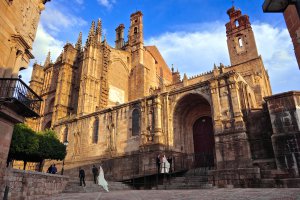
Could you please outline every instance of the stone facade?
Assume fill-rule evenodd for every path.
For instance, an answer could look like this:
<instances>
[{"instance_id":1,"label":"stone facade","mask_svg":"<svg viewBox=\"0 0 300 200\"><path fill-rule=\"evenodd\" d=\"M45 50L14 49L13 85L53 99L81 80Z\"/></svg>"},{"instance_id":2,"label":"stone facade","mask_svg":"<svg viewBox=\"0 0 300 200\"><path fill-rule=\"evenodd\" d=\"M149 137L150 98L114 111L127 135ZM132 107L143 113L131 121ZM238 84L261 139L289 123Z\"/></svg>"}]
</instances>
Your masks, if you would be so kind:
<instances>
[{"instance_id":1,"label":"stone facade","mask_svg":"<svg viewBox=\"0 0 300 200\"><path fill-rule=\"evenodd\" d=\"M249 17L233 7L227 11L230 20L226 25L227 42L231 62L231 66L214 65L211 71L188 78L186 74L181 80L179 73L169 69L156 46L144 46L142 15L140 11L131 15L128 41L124 40L124 25L122 24L116 28L116 39L115 48L108 45L101 35L102 22L98 21L97 25L93 21L86 44L82 47L82 34L80 33L76 45L67 43L61 55L52 63L49 54L43 66L35 64L30 85L45 99L40 111L41 118L34 120L28 120L28 124L37 130L53 128L62 142L68 141L65 172L73 176L77 176L79 165L90 171L90 165L102 163L110 179L121 180L133 174L138 175L155 173L155 158L159 152L174 156L174 165L176 169L187 169L193 167L211 167L215 169L212 173L217 179L224 170L233 175L237 168L244 178L248 172L253 179L261 178L259 169L270 170L277 169L271 139L272 127L264 97L272 95L269 79L262 60L258 53ZM119 167L129 166L125 171ZM57 163L59 169L61 163Z\"/></svg>"},{"instance_id":2,"label":"stone facade","mask_svg":"<svg viewBox=\"0 0 300 200\"><path fill-rule=\"evenodd\" d=\"M3 0L0 4L0 8L1 16L0 23L1 27L0 34L0 48L1 52L0 67L0 77L17 77L20 70L21 70L27 67L29 63L29 60L34 58L31 52L33 42L35 38L37 27L39 20L41 12L45 7L44 3L48 0Z\"/></svg>"},{"instance_id":3,"label":"stone facade","mask_svg":"<svg viewBox=\"0 0 300 200\"><path fill-rule=\"evenodd\" d=\"M25 118L30 116L19 112L22 109L28 109L24 105L20 107L20 104L16 105L15 101L11 101L6 97L10 97L7 92L8 88L12 89L16 84L16 82L11 81L9 86L5 84L5 80L3 78L17 78L19 71L27 67L30 59L34 58L31 52L32 44L35 38L40 15L45 6L44 4L49 0L2 0L0 3L0 50L1 54L0 61L0 86L0 139L0 198L2 198L3 191L5 187L4 182L4 175L6 167L6 162L9 150L14 124L19 123L24 121ZM24 84L19 83L25 88Z\"/></svg>"},{"instance_id":4,"label":"stone facade","mask_svg":"<svg viewBox=\"0 0 300 200\"><path fill-rule=\"evenodd\" d=\"M7 195L8 199L15 200L22 199L26 200L37 199L60 193L63 191L66 185L69 180L69 177L58 175L36 172L13 169L7 172L7 176L6 179L8 183L7 185L9 189L6 195Z\"/></svg>"}]
</instances>

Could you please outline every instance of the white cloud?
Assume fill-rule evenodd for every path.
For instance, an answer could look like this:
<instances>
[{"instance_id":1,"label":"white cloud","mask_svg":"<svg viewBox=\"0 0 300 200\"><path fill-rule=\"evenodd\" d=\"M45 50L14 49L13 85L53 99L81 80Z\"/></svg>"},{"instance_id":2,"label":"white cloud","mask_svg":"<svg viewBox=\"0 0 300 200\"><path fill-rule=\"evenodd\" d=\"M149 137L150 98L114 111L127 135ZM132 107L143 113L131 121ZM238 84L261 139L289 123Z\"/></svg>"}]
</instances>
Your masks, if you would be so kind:
<instances>
[{"instance_id":1,"label":"white cloud","mask_svg":"<svg viewBox=\"0 0 300 200\"><path fill-rule=\"evenodd\" d=\"M116 2L116 0L97 0L99 4L107 8L107 9L111 9Z\"/></svg>"},{"instance_id":2,"label":"white cloud","mask_svg":"<svg viewBox=\"0 0 300 200\"><path fill-rule=\"evenodd\" d=\"M35 57L35 60L39 63L44 64L44 62L49 51L51 52L51 58L54 62L61 52L62 52L64 43L61 41L56 39L49 34L45 31L43 26L40 24L38 27L37 31L36 38L33 44L33 50L32 52ZM30 79L32 71L32 67L31 67L34 61L32 61L30 66L28 69L24 70L20 73L25 81L28 82Z\"/></svg>"},{"instance_id":3,"label":"white cloud","mask_svg":"<svg viewBox=\"0 0 300 200\"><path fill-rule=\"evenodd\" d=\"M51 30L52 34L55 34L67 28L70 28L87 25L87 22L83 19L81 17L77 17L73 14L69 12L69 10L62 12L52 5L52 6L47 7L47 8L43 13L41 16L41 24L46 28L50 30Z\"/></svg>"},{"instance_id":4,"label":"white cloud","mask_svg":"<svg viewBox=\"0 0 300 200\"><path fill-rule=\"evenodd\" d=\"M175 70L178 66L178 68L182 73L186 73L190 76L213 69L213 64L221 62L225 64L229 64L229 59L227 49L225 30L224 26L220 25L220 23L216 23L216 24L212 29L202 28L207 31L199 31L201 30L186 32L180 32L166 33L158 37L151 38L144 43L151 45L156 45L161 52L166 61L169 65L174 64Z\"/></svg>"},{"instance_id":5,"label":"white cloud","mask_svg":"<svg viewBox=\"0 0 300 200\"><path fill-rule=\"evenodd\" d=\"M226 23L214 22L216 23L204 24L200 24L192 31L187 24L187 31L169 33L165 33L157 37L153 37L145 41L145 44L150 45L156 45L169 65L174 64L175 70L177 66L182 74L186 72L188 76L195 75L207 71L212 70L213 64L222 62L226 65L230 64L226 40L226 33L224 25ZM256 23L253 27L259 52L262 56L265 66L268 70L271 81L271 85L274 93L282 92L293 89L293 90L300 89L299 83L297 81L300 76L300 72L294 55L293 48L290 37L286 29L275 28L268 24ZM289 81L287 80L296 80L294 81Z\"/></svg>"}]
</instances>

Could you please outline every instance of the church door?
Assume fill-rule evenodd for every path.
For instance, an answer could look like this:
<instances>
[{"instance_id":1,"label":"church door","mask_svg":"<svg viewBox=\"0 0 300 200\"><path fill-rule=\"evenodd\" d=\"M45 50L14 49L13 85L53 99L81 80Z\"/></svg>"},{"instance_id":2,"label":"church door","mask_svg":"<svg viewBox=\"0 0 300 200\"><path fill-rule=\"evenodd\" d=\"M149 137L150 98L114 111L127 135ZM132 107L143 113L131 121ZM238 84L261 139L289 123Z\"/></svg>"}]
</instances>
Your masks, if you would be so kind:
<instances>
[{"instance_id":1,"label":"church door","mask_svg":"<svg viewBox=\"0 0 300 200\"><path fill-rule=\"evenodd\" d=\"M193 128L194 151L195 155L195 167L213 167L214 165L214 134L213 130L212 119L207 116L203 116L205 117L201 117L194 123Z\"/></svg>"}]
</instances>

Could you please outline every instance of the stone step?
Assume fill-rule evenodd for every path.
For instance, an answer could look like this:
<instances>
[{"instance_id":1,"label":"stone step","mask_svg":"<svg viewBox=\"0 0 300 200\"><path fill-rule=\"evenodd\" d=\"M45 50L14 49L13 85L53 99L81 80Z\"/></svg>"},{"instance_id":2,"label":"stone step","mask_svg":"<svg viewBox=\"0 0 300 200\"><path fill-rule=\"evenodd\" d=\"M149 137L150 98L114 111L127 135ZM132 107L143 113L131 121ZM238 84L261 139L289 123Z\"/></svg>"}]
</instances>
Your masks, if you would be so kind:
<instances>
[{"instance_id":1,"label":"stone step","mask_svg":"<svg viewBox=\"0 0 300 200\"><path fill-rule=\"evenodd\" d=\"M92 181L86 181L86 186L81 186L79 185L79 181L69 181L66 186L64 191L62 192L67 193L80 193L97 192L101 192L105 191L102 187L96 184ZM110 182L109 180L108 185L108 187L110 191L123 190L130 190L131 188L131 187L123 183L119 182Z\"/></svg>"},{"instance_id":2,"label":"stone step","mask_svg":"<svg viewBox=\"0 0 300 200\"><path fill-rule=\"evenodd\" d=\"M215 188L211 185L213 184L203 184L199 185L160 185L159 184L158 189L162 190L167 189L173 190L172 189L176 190L177 189L211 189Z\"/></svg>"}]
</instances>

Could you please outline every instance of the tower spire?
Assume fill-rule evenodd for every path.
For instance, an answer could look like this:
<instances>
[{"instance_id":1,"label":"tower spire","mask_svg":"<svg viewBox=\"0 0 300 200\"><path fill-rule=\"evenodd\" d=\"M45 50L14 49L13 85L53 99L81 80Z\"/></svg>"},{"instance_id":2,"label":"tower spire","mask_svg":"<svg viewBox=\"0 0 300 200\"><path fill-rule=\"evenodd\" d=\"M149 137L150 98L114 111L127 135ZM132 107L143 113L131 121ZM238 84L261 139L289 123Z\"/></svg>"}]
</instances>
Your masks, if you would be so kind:
<instances>
[{"instance_id":1,"label":"tower spire","mask_svg":"<svg viewBox=\"0 0 300 200\"><path fill-rule=\"evenodd\" d=\"M75 43L75 48L78 50L80 50L82 46L82 32L80 32L78 38L76 45Z\"/></svg>"},{"instance_id":2,"label":"tower spire","mask_svg":"<svg viewBox=\"0 0 300 200\"><path fill-rule=\"evenodd\" d=\"M94 42L95 30L95 21L92 21L91 27L89 33L87 40L87 44L85 45L89 45L93 43Z\"/></svg>"},{"instance_id":3,"label":"tower spire","mask_svg":"<svg viewBox=\"0 0 300 200\"><path fill-rule=\"evenodd\" d=\"M97 42L101 42L102 30L102 22L100 18L99 18L97 23L96 34Z\"/></svg>"},{"instance_id":4,"label":"tower spire","mask_svg":"<svg viewBox=\"0 0 300 200\"><path fill-rule=\"evenodd\" d=\"M51 62L51 55L50 50L47 55L46 59L44 63L44 66L46 66L50 64Z\"/></svg>"}]
</instances>

